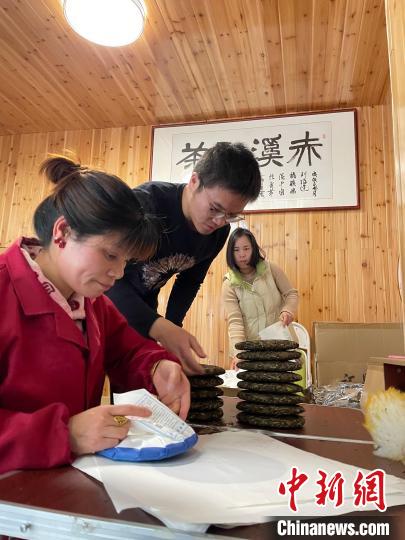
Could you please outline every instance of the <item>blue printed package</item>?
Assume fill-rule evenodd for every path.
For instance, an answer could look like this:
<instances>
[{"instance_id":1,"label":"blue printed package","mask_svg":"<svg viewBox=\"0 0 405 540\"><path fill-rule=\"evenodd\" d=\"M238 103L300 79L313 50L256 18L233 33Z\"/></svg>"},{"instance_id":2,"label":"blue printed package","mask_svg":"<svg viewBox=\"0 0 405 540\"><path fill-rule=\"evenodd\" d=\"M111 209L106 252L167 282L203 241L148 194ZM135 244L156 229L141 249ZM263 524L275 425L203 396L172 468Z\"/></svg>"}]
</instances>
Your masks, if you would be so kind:
<instances>
[{"instance_id":1,"label":"blue printed package","mask_svg":"<svg viewBox=\"0 0 405 540\"><path fill-rule=\"evenodd\" d=\"M128 417L131 423L130 429L126 438L113 448L102 450L97 454L108 458L120 461L152 461L166 459L185 452L196 444L198 437L192 428L182 420L172 411L146 390L142 389L120 394L114 394L114 404L132 404L148 408L153 413L148 417Z\"/></svg>"}]
</instances>

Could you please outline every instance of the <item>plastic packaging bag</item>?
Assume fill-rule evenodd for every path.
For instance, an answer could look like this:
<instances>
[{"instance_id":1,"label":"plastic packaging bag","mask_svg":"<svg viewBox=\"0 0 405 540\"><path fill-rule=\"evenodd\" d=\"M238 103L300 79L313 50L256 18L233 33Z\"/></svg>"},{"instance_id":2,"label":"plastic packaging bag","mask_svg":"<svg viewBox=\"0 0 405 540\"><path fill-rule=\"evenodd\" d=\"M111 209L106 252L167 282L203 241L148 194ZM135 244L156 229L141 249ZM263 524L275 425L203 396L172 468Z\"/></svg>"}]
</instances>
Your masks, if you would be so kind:
<instances>
[{"instance_id":1,"label":"plastic packaging bag","mask_svg":"<svg viewBox=\"0 0 405 540\"><path fill-rule=\"evenodd\" d=\"M115 447L99 451L99 455L115 460L124 461L149 461L165 459L183 453L196 444L198 437L194 430L173 412L145 389L141 389L121 394L114 394L114 404L132 404L148 408L152 411L152 415L146 418L142 417L128 417L131 423L130 429L126 438Z\"/></svg>"},{"instance_id":2,"label":"plastic packaging bag","mask_svg":"<svg viewBox=\"0 0 405 540\"><path fill-rule=\"evenodd\" d=\"M313 389L314 400L317 405L321 405L352 408L360 408L360 401L364 385L361 383L349 383L341 382L334 385L321 386Z\"/></svg>"},{"instance_id":3,"label":"plastic packaging bag","mask_svg":"<svg viewBox=\"0 0 405 540\"><path fill-rule=\"evenodd\" d=\"M277 321L277 322L265 328L259 332L259 335L262 340L273 339L296 340L296 336L292 335L289 327L283 325L281 321Z\"/></svg>"}]
</instances>

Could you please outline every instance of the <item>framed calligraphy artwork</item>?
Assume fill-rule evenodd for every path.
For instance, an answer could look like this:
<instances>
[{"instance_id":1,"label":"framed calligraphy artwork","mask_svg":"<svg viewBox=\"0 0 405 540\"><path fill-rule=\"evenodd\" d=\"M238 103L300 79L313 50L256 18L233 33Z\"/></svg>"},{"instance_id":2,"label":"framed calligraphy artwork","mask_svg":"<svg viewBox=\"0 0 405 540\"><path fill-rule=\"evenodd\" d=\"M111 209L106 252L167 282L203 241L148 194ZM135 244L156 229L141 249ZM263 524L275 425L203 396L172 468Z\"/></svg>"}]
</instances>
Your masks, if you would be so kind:
<instances>
[{"instance_id":1,"label":"framed calligraphy artwork","mask_svg":"<svg viewBox=\"0 0 405 540\"><path fill-rule=\"evenodd\" d=\"M253 152L259 165L262 177L262 188L256 201L247 205L245 212L257 212L326 209L359 208L358 168L357 161L356 111L352 109L338 111L277 116L242 120L160 126L153 128L151 180L175 182L187 182L197 162L217 141L242 142Z\"/></svg>"}]
</instances>

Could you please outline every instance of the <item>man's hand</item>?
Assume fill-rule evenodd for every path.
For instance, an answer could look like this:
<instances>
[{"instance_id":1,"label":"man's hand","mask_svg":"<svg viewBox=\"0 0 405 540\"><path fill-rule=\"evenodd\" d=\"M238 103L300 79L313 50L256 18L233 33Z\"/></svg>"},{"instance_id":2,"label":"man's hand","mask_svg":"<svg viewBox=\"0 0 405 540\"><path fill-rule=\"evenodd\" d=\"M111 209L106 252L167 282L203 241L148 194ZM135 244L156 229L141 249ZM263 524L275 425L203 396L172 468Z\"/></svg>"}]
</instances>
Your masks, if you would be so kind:
<instances>
[{"instance_id":1,"label":"man's hand","mask_svg":"<svg viewBox=\"0 0 405 540\"><path fill-rule=\"evenodd\" d=\"M124 405L107 405L94 407L71 417L68 426L69 430L71 451L78 455L93 453L102 450L116 446L122 440L126 437L130 427L130 421L120 426L114 419L115 416L135 416L146 417L151 415L150 410L140 406Z\"/></svg>"},{"instance_id":2,"label":"man's hand","mask_svg":"<svg viewBox=\"0 0 405 540\"><path fill-rule=\"evenodd\" d=\"M160 401L170 408L184 420L187 416L190 405L190 384L180 365L172 361L166 360L161 360L158 365L153 375L153 383L157 391Z\"/></svg>"},{"instance_id":3,"label":"man's hand","mask_svg":"<svg viewBox=\"0 0 405 540\"><path fill-rule=\"evenodd\" d=\"M194 357L194 353L201 358L205 358L206 354L197 340L193 335L164 318L160 316L153 324L150 329L149 335L158 342L166 349L178 357L182 364L184 370L187 375L199 375L205 372L199 363Z\"/></svg>"}]
</instances>

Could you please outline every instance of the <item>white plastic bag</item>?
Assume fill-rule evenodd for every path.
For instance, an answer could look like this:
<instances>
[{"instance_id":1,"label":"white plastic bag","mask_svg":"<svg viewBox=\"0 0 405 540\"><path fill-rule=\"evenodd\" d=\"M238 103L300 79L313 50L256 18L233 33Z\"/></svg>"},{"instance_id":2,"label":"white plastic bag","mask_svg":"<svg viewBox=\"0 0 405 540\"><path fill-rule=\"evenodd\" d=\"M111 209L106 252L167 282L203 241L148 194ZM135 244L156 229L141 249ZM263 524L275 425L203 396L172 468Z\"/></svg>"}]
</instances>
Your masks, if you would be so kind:
<instances>
[{"instance_id":1,"label":"white plastic bag","mask_svg":"<svg viewBox=\"0 0 405 540\"><path fill-rule=\"evenodd\" d=\"M275 339L290 340L294 341L298 343L298 339L294 330L292 326L284 326L281 321L277 321L277 322L265 328L259 332L259 335L262 340Z\"/></svg>"}]
</instances>

